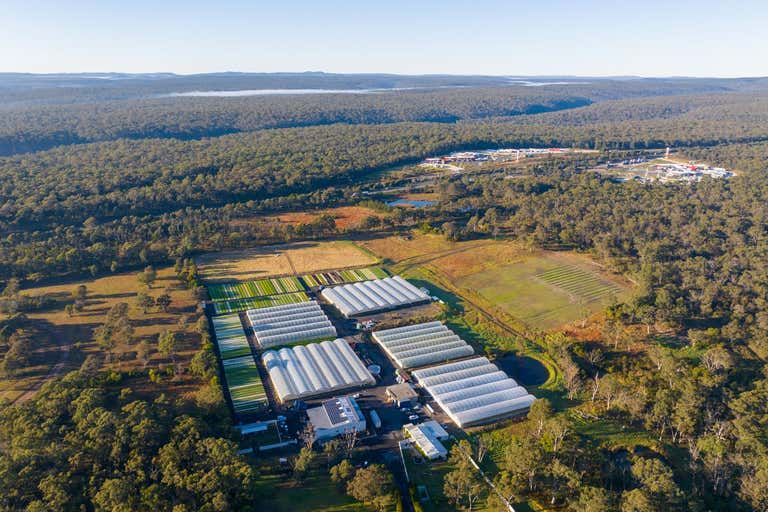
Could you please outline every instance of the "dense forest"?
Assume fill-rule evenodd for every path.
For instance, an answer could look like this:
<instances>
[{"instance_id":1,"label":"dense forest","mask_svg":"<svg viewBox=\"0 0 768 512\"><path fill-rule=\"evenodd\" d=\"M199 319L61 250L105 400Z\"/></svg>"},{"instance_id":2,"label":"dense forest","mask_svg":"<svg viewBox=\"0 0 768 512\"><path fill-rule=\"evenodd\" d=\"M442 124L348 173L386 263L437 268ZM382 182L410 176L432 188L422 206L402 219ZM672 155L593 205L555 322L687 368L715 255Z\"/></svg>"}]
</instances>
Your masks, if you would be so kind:
<instances>
[{"instance_id":1,"label":"dense forest","mask_svg":"<svg viewBox=\"0 0 768 512\"><path fill-rule=\"evenodd\" d=\"M202 251L297 240L422 229L441 232L450 239L505 237L531 247L584 252L637 283L634 295L605 309L603 331L587 341L560 334L527 332L558 366L569 403L583 405L579 412L649 433L671 448L663 454L619 453L585 443L573 430L573 415L557 414L544 399L531 412L526 433L506 440L496 482L507 496L522 500L532 497L575 510L768 510L768 341L768 172L768 97L762 80L631 81L544 88L495 88L482 79L462 84L434 81L386 82L386 77L334 82L336 87L432 86L430 90L382 94L220 99L140 99L138 95L180 85L172 76L166 84L147 78L141 83L75 91L50 100L58 105L42 108L28 91L11 88L0 129L0 205L0 290L50 279L104 274L187 258ZM222 417L191 402L147 401L116 390L124 376L100 373L87 366L45 386L33 401L0 412L0 481L3 485L0 508L12 510L245 510L253 501L254 471L238 457ZM502 147L572 147L601 150L588 156L540 160L513 175L498 169L437 177L433 187L441 201L421 210L391 209L363 193L396 184L382 171L450 150ZM736 178L692 183L618 183L585 169L614 155L629 156L671 145L683 155L737 170ZM343 231L327 216L299 227L272 221L274 213L362 203L388 215ZM224 77L227 88L281 85L251 77ZM304 87L333 85L330 81L307 77ZM435 90L442 85L472 85L461 89ZM686 465L669 467L672 458Z\"/></svg>"}]
</instances>

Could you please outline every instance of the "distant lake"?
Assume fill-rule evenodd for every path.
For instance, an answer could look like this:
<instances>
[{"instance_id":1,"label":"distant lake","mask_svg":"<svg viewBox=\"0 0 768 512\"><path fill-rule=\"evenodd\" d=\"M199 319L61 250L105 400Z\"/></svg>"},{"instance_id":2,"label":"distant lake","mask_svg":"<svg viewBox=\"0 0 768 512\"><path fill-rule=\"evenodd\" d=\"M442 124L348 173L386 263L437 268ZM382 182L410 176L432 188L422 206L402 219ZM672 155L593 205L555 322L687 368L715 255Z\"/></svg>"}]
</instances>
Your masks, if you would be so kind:
<instances>
[{"instance_id":1,"label":"distant lake","mask_svg":"<svg viewBox=\"0 0 768 512\"><path fill-rule=\"evenodd\" d=\"M297 95L320 94L365 94L417 89L420 88L388 88L384 89L256 89L242 90L220 91L201 91L175 92L161 95L165 97L232 97L255 96L278 95Z\"/></svg>"},{"instance_id":2,"label":"distant lake","mask_svg":"<svg viewBox=\"0 0 768 512\"><path fill-rule=\"evenodd\" d=\"M389 206L403 206L426 207L431 206L436 204L436 201L419 200L397 199L399 200L392 201L385 203Z\"/></svg>"}]
</instances>

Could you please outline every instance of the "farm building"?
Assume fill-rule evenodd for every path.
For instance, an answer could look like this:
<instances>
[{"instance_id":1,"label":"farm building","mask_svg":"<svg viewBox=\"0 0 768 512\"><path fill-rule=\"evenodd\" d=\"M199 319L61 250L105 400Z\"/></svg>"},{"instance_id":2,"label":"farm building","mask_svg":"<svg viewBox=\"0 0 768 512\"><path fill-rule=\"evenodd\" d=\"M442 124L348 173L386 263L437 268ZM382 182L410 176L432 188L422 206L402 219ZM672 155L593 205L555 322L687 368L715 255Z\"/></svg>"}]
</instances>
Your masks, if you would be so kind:
<instances>
[{"instance_id":1,"label":"farm building","mask_svg":"<svg viewBox=\"0 0 768 512\"><path fill-rule=\"evenodd\" d=\"M431 297L399 276L374 280L326 288L320 294L331 303L346 317L388 310L403 306L412 305L429 301Z\"/></svg>"},{"instance_id":2,"label":"farm building","mask_svg":"<svg viewBox=\"0 0 768 512\"><path fill-rule=\"evenodd\" d=\"M474 354L474 349L441 322L437 321L372 332L373 339L377 341L387 354L399 368L409 368L423 366L434 363L447 361Z\"/></svg>"},{"instance_id":3,"label":"farm building","mask_svg":"<svg viewBox=\"0 0 768 512\"><path fill-rule=\"evenodd\" d=\"M251 310L246 312L259 345L263 348L267 348L304 341L335 337L337 333L335 328L316 301Z\"/></svg>"},{"instance_id":4,"label":"farm building","mask_svg":"<svg viewBox=\"0 0 768 512\"><path fill-rule=\"evenodd\" d=\"M421 452L430 460L434 460L438 458L445 458L448 452L441 440L448 439L449 435L437 422L432 420L419 425L407 424L402 427L407 435L414 443Z\"/></svg>"},{"instance_id":5,"label":"farm building","mask_svg":"<svg viewBox=\"0 0 768 512\"><path fill-rule=\"evenodd\" d=\"M329 393L343 389L374 384L375 380L365 366L344 339L323 342L264 352L262 358L276 392L282 402Z\"/></svg>"},{"instance_id":6,"label":"farm building","mask_svg":"<svg viewBox=\"0 0 768 512\"><path fill-rule=\"evenodd\" d=\"M440 406L459 427L464 427L487 423L517 414L529 408L535 398L484 357L479 357L471 359L413 371L413 375L418 381L433 397Z\"/></svg>"},{"instance_id":7,"label":"farm building","mask_svg":"<svg viewBox=\"0 0 768 512\"><path fill-rule=\"evenodd\" d=\"M399 407L410 407L412 403L416 401L418 397L417 393L409 383L405 382L386 387L385 393L388 399L389 399Z\"/></svg>"},{"instance_id":8,"label":"farm building","mask_svg":"<svg viewBox=\"0 0 768 512\"><path fill-rule=\"evenodd\" d=\"M308 409L307 413L309 420L312 425L316 442L331 439L343 434L353 432L360 432L366 430L366 420L356 401L350 397L337 397L323 402L321 406Z\"/></svg>"}]
</instances>

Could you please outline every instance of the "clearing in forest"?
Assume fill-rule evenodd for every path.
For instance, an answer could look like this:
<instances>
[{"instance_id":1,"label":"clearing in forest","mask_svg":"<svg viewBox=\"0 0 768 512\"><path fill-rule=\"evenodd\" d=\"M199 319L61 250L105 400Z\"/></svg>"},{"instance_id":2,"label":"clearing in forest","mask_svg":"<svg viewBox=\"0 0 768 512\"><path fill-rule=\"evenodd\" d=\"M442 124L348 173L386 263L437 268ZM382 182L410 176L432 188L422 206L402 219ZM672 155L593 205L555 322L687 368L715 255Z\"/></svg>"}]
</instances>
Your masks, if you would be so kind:
<instances>
[{"instance_id":1,"label":"clearing in forest","mask_svg":"<svg viewBox=\"0 0 768 512\"><path fill-rule=\"evenodd\" d=\"M207 284L244 281L281 275L306 274L328 270L367 266L377 262L376 258L363 251L350 242L342 241L333 241L329 242L302 242L283 245L267 246L205 254L197 258L200 273Z\"/></svg>"}]
</instances>

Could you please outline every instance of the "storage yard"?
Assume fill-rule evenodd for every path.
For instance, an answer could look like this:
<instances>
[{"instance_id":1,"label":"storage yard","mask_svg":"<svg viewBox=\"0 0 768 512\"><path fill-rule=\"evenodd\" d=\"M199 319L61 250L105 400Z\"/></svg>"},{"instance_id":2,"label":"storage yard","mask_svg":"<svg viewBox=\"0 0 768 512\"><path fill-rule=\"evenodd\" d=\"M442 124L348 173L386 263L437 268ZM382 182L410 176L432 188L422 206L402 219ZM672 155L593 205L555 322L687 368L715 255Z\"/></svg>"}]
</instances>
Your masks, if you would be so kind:
<instances>
[{"instance_id":1,"label":"storage yard","mask_svg":"<svg viewBox=\"0 0 768 512\"><path fill-rule=\"evenodd\" d=\"M432 322L373 332L372 336L399 368L419 367L438 362L446 361L474 354L474 349L441 322Z\"/></svg>"},{"instance_id":2,"label":"storage yard","mask_svg":"<svg viewBox=\"0 0 768 512\"><path fill-rule=\"evenodd\" d=\"M262 360L277 394L281 402L331 393L350 388L376 384L375 380L360 359L345 340L337 339L333 341L328 341L289 348L284 348L278 351L267 351L262 354Z\"/></svg>"},{"instance_id":3,"label":"storage yard","mask_svg":"<svg viewBox=\"0 0 768 512\"><path fill-rule=\"evenodd\" d=\"M321 296L336 307L344 316L348 318L358 315L368 314L426 302L431 299L428 295L399 276L322 289Z\"/></svg>"},{"instance_id":4,"label":"storage yard","mask_svg":"<svg viewBox=\"0 0 768 512\"><path fill-rule=\"evenodd\" d=\"M470 359L414 371L413 375L421 386L430 394L456 425L462 428L491 422L525 412L536 399L483 356Z\"/></svg>"},{"instance_id":5,"label":"storage yard","mask_svg":"<svg viewBox=\"0 0 768 512\"><path fill-rule=\"evenodd\" d=\"M249 310L247 316L259 345L262 348L270 348L275 346L291 344L297 342L321 339L334 338L338 332L316 301L295 304Z\"/></svg>"}]
</instances>

